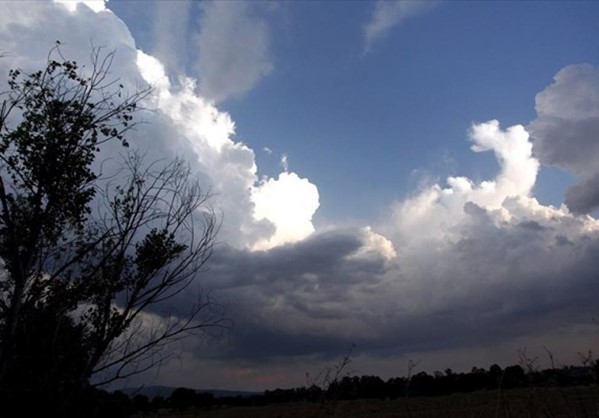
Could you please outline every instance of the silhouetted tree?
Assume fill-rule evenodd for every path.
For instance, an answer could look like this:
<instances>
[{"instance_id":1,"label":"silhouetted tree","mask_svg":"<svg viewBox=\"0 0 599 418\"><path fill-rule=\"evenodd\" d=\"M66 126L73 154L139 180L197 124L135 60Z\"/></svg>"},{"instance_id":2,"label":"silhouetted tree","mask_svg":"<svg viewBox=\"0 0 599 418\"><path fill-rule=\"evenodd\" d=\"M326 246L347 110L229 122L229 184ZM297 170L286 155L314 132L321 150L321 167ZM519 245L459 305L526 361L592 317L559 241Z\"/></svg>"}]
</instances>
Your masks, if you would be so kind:
<instances>
[{"instance_id":1,"label":"silhouetted tree","mask_svg":"<svg viewBox=\"0 0 599 418\"><path fill-rule=\"evenodd\" d=\"M136 411L138 411L145 415L150 408L150 401L148 397L142 394L138 394L133 397L133 405Z\"/></svg>"},{"instance_id":2,"label":"silhouetted tree","mask_svg":"<svg viewBox=\"0 0 599 418\"><path fill-rule=\"evenodd\" d=\"M154 396L150 402L150 408L153 410L157 410L164 407L166 403L166 401L163 396L157 395L155 396Z\"/></svg>"},{"instance_id":3,"label":"silhouetted tree","mask_svg":"<svg viewBox=\"0 0 599 418\"><path fill-rule=\"evenodd\" d=\"M195 390L183 387L179 387L173 391L169 398L169 403L172 407L181 411L185 410L189 408L195 404L196 394Z\"/></svg>"},{"instance_id":4,"label":"silhouetted tree","mask_svg":"<svg viewBox=\"0 0 599 418\"><path fill-rule=\"evenodd\" d=\"M410 396L423 396L432 395L431 390L434 384L434 377L423 371L416 374L411 378L410 385Z\"/></svg>"},{"instance_id":5,"label":"silhouetted tree","mask_svg":"<svg viewBox=\"0 0 599 418\"><path fill-rule=\"evenodd\" d=\"M6 385L10 385L10 397L13 403L26 405L30 412L58 414L68 399L63 398L65 394L79 393L82 385L80 372L85 368L88 354L85 348L80 344L83 340L83 329L75 324L72 318L57 311L54 306L47 305L22 311L23 326L18 328L15 338L15 351L14 362L7 368L3 381ZM2 395L7 394L4 387Z\"/></svg>"},{"instance_id":6,"label":"silhouetted tree","mask_svg":"<svg viewBox=\"0 0 599 418\"><path fill-rule=\"evenodd\" d=\"M407 379L402 377L395 377L390 379L385 383L387 396L392 399L396 399L400 397L404 397L406 393Z\"/></svg>"},{"instance_id":7,"label":"silhouetted tree","mask_svg":"<svg viewBox=\"0 0 599 418\"><path fill-rule=\"evenodd\" d=\"M515 388L520 387L524 387L527 385L527 381L526 374L523 368L519 365L513 365L505 368L502 383L503 387L507 389Z\"/></svg>"},{"instance_id":8,"label":"silhouetted tree","mask_svg":"<svg viewBox=\"0 0 599 418\"><path fill-rule=\"evenodd\" d=\"M114 54L102 54L100 49L93 49L90 69L82 72L75 62L62 59L58 47L51 52L45 69L29 74L16 70L9 71L8 90L3 93L0 108L0 301L0 397L5 403L20 402L28 391L48 390L54 406L65 404L92 379L98 386L152 367L164 357L166 345L195 331L225 325L221 312L214 310L210 299L201 295L184 312L167 309L166 303L190 285L211 254L217 227L213 213L207 205L208 196L191 177L188 167L180 161L145 164L139 155L129 152L119 173L102 180L92 165L103 143L116 140L126 147L125 134L134 126L133 115L150 90L145 88L128 95L119 81L107 78ZM160 315L152 315L158 305L165 308Z\"/></svg>"},{"instance_id":9,"label":"silhouetted tree","mask_svg":"<svg viewBox=\"0 0 599 418\"><path fill-rule=\"evenodd\" d=\"M374 399L379 398L385 398L385 383L380 377L376 376L362 376L359 380L359 388L358 393L360 398Z\"/></svg>"},{"instance_id":10,"label":"silhouetted tree","mask_svg":"<svg viewBox=\"0 0 599 418\"><path fill-rule=\"evenodd\" d=\"M212 407L215 403L215 398L213 394L211 393L196 393L196 395L194 401L194 406L200 408L208 408Z\"/></svg>"},{"instance_id":11,"label":"silhouetted tree","mask_svg":"<svg viewBox=\"0 0 599 418\"><path fill-rule=\"evenodd\" d=\"M496 389L502 386L503 375L503 371L501 367L497 364L493 364L490 368L488 374L488 380L487 389Z\"/></svg>"}]
</instances>

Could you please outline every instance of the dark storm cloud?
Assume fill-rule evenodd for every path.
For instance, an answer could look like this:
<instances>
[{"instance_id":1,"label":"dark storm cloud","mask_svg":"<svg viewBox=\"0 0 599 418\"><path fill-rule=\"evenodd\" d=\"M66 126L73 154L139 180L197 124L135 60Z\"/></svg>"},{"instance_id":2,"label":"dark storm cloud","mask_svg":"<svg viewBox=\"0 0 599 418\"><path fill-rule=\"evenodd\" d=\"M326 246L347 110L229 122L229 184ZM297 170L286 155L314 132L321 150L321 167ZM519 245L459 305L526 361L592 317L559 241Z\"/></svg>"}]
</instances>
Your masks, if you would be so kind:
<instances>
[{"instance_id":1,"label":"dark storm cloud","mask_svg":"<svg viewBox=\"0 0 599 418\"><path fill-rule=\"evenodd\" d=\"M211 273L219 279L209 278L211 286L228 288L253 285L263 283L273 284L279 282L291 287L300 286L298 280L307 275L317 275L319 283L347 283L357 279L363 272L380 273L384 270L384 261L377 259L353 259L348 258L364 245L360 236L357 231L347 230L338 230L320 234L316 234L300 242L286 245L263 251L249 251L225 246L218 248L211 262Z\"/></svg>"},{"instance_id":2,"label":"dark storm cloud","mask_svg":"<svg viewBox=\"0 0 599 418\"><path fill-rule=\"evenodd\" d=\"M235 324L225 347L211 354L219 358L259 364L275 359L310 356L333 359L352 344L356 344L360 353L381 356L389 356L412 352L497 344L571 323L590 322L596 311L595 302L599 294L599 283L596 272L599 268L599 237L597 232L579 233L580 221L573 220L571 226L563 220L552 218L525 219L511 223L496 224L493 212L469 203L466 209L471 218L461 227L461 240L437 250L430 248L428 254L420 252L421 259L413 258L400 259L397 264L380 261L352 261L351 256L363 245L357 230L334 231L315 236L301 243L259 252L226 249L215 255L210 281L230 304ZM206 356L205 348L200 348L197 355Z\"/></svg>"},{"instance_id":3,"label":"dark storm cloud","mask_svg":"<svg viewBox=\"0 0 599 418\"><path fill-rule=\"evenodd\" d=\"M265 359L275 356L323 354L337 354L346 341L336 332L328 332L326 323L332 324L343 334L340 322L351 322L352 310L359 292L368 292L368 288L378 284L389 267L384 259L377 257L357 257L357 252L365 245L363 233L356 229L346 229L317 234L299 243L286 245L265 251L251 251L222 246L218 248L210 262L209 270L202 279L206 287L214 290L215 297L230 307L229 311L234 323L225 354L234 358ZM361 339L348 329L348 339Z\"/></svg>"},{"instance_id":4,"label":"dark storm cloud","mask_svg":"<svg viewBox=\"0 0 599 418\"><path fill-rule=\"evenodd\" d=\"M565 202L571 211L578 214L588 213L591 212L599 207L599 172L589 177L585 178L567 190L565 198Z\"/></svg>"},{"instance_id":5,"label":"dark storm cloud","mask_svg":"<svg viewBox=\"0 0 599 418\"><path fill-rule=\"evenodd\" d=\"M567 118L551 116L547 117L541 116L530 125L531 133L536 140L533 145L535 154L543 164L558 167L579 175L585 175L595 172L597 157L599 153L599 115L598 116L572 120ZM595 111L599 113L599 106Z\"/></svg>"},{"instance_id":6,"label":"dark storm cloud","mask_svg":"<svg viewBox=\"0 0 599 418\"><path fill-rule=\"evenodd\" d=\"M596 181L599 177L599 169L596 164L599 159L599 69L587 64L568 66L559 71L554 78L554 83L538 94L536 100L537 117L528 127L534 139L534 151L541 163L561 168L581 177L580 181L569 189L566 194L565 203L574 213L589 213L599 207L599 189Z\"/></svg>"}]
</instances>

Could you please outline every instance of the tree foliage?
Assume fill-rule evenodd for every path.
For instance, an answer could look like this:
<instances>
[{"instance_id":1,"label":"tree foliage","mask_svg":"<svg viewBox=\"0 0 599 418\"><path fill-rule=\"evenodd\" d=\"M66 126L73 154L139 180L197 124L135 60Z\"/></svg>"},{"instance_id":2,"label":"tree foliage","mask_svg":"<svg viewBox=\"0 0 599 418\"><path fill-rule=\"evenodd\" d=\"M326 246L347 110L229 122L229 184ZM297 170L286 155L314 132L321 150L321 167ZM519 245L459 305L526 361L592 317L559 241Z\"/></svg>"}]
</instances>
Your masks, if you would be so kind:
<instances>
[{"instance_id":1,"label":"tree foliage","mask_svg":"<svg viewBox=\"0 0 599 418\"><path fill-rule=\"evenodd\" d=\"M114 55L95 48L91 56L91 68L80 68L75 62L63 59L57 46L50 54L45 69L33 73L11 70L0 107L0 258L3 265L0 274L0 393L4 399L18 398L19 391L52 391L66 403L68 396L91 381L98 385L139 372L155 365L162 359L168 344L192 332L227 325L221 313L206 295L198 294L184 311L169 309L169 301L189 286L211 255L217 229L215 217L207 202L209 196L193 180L188 166L180 160L145 163L140 155L128 151L119 172L104 178L94 169L94 163L103 144L114 140L127 147L126 133L135 126L134 115L151 89L143 88L129 94L119 81L108 77Z\"/></svg>"},{"instance_id":2,"label":"tree foliage","mask_svg":"<svg viewBox=\"0 0 599 418\"><path fill-rule=\"evenodd\" d=\"M318 402L334 402L340 400L373 399L391 399L430 396L446 396L451 394L490 390L505 390L542 387L564 387L596 384L599 380L599 360L585 366L566 366L528 372L519 365L512 365L503 369L495 364L488 369L473 367L470 372L455 373L450 368L443 372L435 372L431 375L423 371L410 376L388 378L386 381L377 376L344 376L329 387L322 387L315 385L290 389L265 390L262 400L264 404L305 401ZM256 402L260 399L254 398L251 402Z\"/></svg>"}]
</instances>

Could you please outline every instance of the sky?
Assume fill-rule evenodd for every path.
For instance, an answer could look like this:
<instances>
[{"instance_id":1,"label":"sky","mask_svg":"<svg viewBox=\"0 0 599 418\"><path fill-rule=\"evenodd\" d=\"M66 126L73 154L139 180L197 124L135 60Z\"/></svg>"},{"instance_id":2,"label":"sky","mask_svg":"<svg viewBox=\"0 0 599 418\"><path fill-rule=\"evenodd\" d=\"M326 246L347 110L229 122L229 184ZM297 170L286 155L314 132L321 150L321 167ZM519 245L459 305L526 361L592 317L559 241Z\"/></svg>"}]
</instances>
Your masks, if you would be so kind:
<instances>
[{"instance_id":1,"label":"sky","mask_svg":"<svg viewBox=\"0 0 599 418\"><path fill-rule=\"evenodd\" d=\"M128 142L153 158L185 156L198 179L213 193L211 203L222 221L218 245L207 270L195 280L225 307L235 326L221 338L192 337L173 348L174 356L155 370L120 383L125 386L140 384L247 390L299 386L342 357L353 344L352 372L387 377L405 375L411 359L424 371L517 364L519 348L543 358L547 347L561 363L576 363L579 353L598 348L599 230L599 2L357 1L353 2L307 1L57 1L4 1L0 24L0 83L5 84L8 68L41 69L56 39L61 41L63 56L85 64L93 45L117 52L111 71L129 89L148 84L155 88L145 104L151 109ZM172 301L172 308L190 302L191 293ZM107 147L100 157L109 157L116 149Z\"/></svg>"}]
</instances>

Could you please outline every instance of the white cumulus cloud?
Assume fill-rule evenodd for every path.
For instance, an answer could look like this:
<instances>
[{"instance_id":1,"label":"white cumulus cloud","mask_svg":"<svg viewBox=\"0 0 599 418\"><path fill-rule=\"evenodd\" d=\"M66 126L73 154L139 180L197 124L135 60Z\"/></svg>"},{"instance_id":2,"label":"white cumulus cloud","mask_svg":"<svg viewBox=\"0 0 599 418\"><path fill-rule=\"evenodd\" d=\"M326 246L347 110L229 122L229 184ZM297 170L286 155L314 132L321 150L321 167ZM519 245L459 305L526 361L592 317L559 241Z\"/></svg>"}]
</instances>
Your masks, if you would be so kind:
<instances>
[{"instance_id":1,"label":"white cumulus cloud","mask_svg":"<svg viewBox=\"0 0 599 418\"><path fill-rule=\"evenodd\" d=\"M75 11L79 4L83 4L91 9L95 12L106 11L106 0L54 0L55 2L63 5L73 12Z\"/></svg>"},{"instance_id":2,"label":"white cumulus cloud","mask_svg":"<svg viewBox=\"0 0 599 418\"><path fill-rule=\"evenodd\" d=\"M252 199L255 205L254 218L258 220L266 219L275 226L275 232L270 238L257 242L255 249L266 249L279 245L299 241L310 235L315 230L311 220L319 205L319 196L317 187L306 179L302 179L295 173L285 171L279 175L278 179L271 178L263 181L256 187L252 188Z\"/></svg>"},{"instance_id":3,"label":"white cumulus cloud","mask_svg":"<svg viewBox=\"0 0 599 418\"><path fill-rule=\"evenodd\" d=\"M182 88L172 91L163 66L157 59L139 51L138 63L145 78L157 88L156 104L174 123L178 130L178 135L186 140L185 145L192 148L200 165L200 170L209 175L216 203L224 212L225 220L223 227L228 243L262 249L301 240L315 230L310 220L319 206L317 187L306 179L302 179L295 173L285 171L279 175L278 179L268 178L258 182L254 151L247 146L234 140L235 126L229 115L219 110L203 98L195 94L194 81L190 79L181 80ZM273 227L264 227L265 221Z\"/></svg>"},{"instance_id":4,"label":"white cumulus cloud","mask_svg":"<svg viewBox=\"0 0 599 418\"><path fill-rule=\"evenodd\" d=\"M502 131L496 119L485 123L474 124L470 131L470 138L473 143L472 150L476 152L493 151L501 169L495 178L477 183L467 177L448 177L446 186L435 184L426 187L414 196L398 204L394 210L394 225L398 226L394 233L398 233L402 241L415 242L431 239L446 238L456 233L455 227L465 218L464 205L468 202L487 208L496 210L501 209L503 203L508 197L526 196L530 194L535 183L539 165L538 161L532 156L532 144L526 131L522 126L516 125Z\"/></svg>"}]
</instances>

